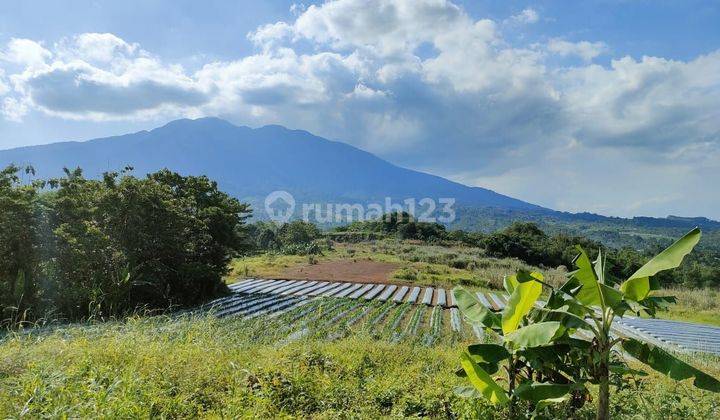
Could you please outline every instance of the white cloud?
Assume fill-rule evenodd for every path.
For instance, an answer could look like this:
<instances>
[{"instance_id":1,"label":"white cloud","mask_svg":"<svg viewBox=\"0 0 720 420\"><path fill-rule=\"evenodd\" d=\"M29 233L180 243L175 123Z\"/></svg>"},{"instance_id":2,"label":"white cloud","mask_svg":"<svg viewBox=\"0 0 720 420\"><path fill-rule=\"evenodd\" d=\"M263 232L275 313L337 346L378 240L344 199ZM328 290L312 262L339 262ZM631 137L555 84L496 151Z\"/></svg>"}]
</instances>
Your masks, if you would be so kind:
<instances>
[{"instance_id":1,"label":"white cloud","mask_svg":"<svg viewBox=\"0 0 720 420\"><path fill-rule=\"evenodd\" d=\"M0 59L14 64L32 67L44 65L47 60L51 58L52 54L39 43L28 39L24 39L12 38L8 43L4 51L0 51Z\"/></svg>"},{"instance_id":2,"label":"white cloud","mask_svg":"<svg viewBox=\"0 0 720 420\"><path fill-rule=\"evenodd\" d=\"M106 63L120 59L130 59L138 53L141 55L149 55L141 50L138 44L130 44L113 34L107 33L84 33L69 39L64 39L56 46L65 61L76 59L89 62Z\"/></svg>"},{"instance_id":3,"label":"white cloud","mask_svg":"<svg viewBox=\"0 0 720 420\"><path fill-rule=\"evenodd\" d=\"M9 97L3 98L2 107L0 108L0 112L4 117L4 118L10 121L17 122L21 122L23 117L27 112L27 104L23 101L15 98Z\"/></svg>"},{"instance_id":4,"label":"white cloud","mask_svg":"<svg viewBox=\"0 0 720 420\"><path fill-rule=\"evenodd\" d=\"M720 50L687 62L676 61L653 57L644 57L638 61L628 57L612 61L609 69L595 65L571 69L560 76L560 81L565 87L564 91L567 113L572 118L570 125L583 142L600 147L632 147L663 151L673 150L689 145L710 142L718 144L720 135L720 77L711 75L720 75Z\"/></svg>"},{"instance_id":5,"label":"white cloud","mask_svg":"<svg viewBox=\"0 0 720 420\"><path fill-rule=\"evenodd\" d=\"M681 182L703 183L709 173L720 178L716 162L720 155L720 50L685 62L652 57L614 59L605 67L590 62L610 49L603 42L552 40L544 47L512 44L505 32L509 26L489 19L475 19L448 0L338 0L296 9L296 19L263 25L247 36L258 47L255 54L231 60L207 63L194 73L163 61L138 45L111 34L83 34L62 40L47 49L39 41L13 40L3 51L3 58L24 68L8 71L3 111L6 118L20 119L24 113L38 111L66 118L99 120L214 115L251 125L277 123L349 142L404 165L492 187L545 205L568 210L596 209L613 215L658 210L662 206L682 206L691 188L673 201L660 202L663 191L682 190ZM608 179L605 203L578 186L595 185L599 178ZM528 24L539 19L535 11L528 9L510 19ZM577 56L584 60L571 67L558 67L556 57ZM660 183L664 173L680 181ZM704 201L720 207L720 196Z\"/></svg>"},{"instance_id":6,"label":"white cloud","mask_svg":"<svg viewBox=\"0 0 720 420\"><path fill-rule=\"evenodd\" d=\"M10 87L7 84L5 80L5 74L4 70L0 67L0 97L4 95L10 91Z\"/></svg>"},{"instance_id":7,"label":"white cloud","mask_svg":"<svg viewBox=\"0 0 720 420\"><path fill-rule=\"evenodd\" d=\"M14 88L12 97L4 99L3 112L8 119L18 120L33 107L46 113L72 119L106 120L111 119L144 118L201 105L208 100L210 92L204 89L179 66L165 64L141 49L135 44L130 44L112 34L84 33L68 39L59 40L50 52L34 41L12 39L3 58L16 64L24 64L24 69L9 76Z\"/></svg>"},{"instance_id":8,"label":"white cloud","mask_svg":"<svg viewBox=\"0 0 720 420\"><path fill-rule=\"evenodd\" d=\"M534 9L530 8L526 8L516 15L510 17L509 21L516 23L525 24L530 24L535 23L539 21L539 14Z\"/></svg>"},{"instance_id":9,"label":"white cloud","mask_svg":"<svg viewBox=\"0 0 720 420\"><path fill-rule=\"evenodd\" d=\"M426 41L431 41L441 33L451 30L456 26L471 24L471 20L460 8L448 1L440 0L372 0L370 1L337 1L325 3L321 6L311 5L303 14L299 16L292 26L296 36L306 38L322 44L328 44L335 49L363 49L383 56L403 54L413 50Z\"/></svg>"},{"instance_id":10,"label":"white cloud","mask_svg":"<svg viewBox=\"0 0 720 420\"><path fill-rule=\"evenodd\" d=\"M563 56L575 56L579 57L585 61L589 62L596 57L607 52L609 50L607 45L602 42L591 42L587 41L573 42L555 38L549 41L547 47L550 52Z\"/></svg>"}]
</instances>

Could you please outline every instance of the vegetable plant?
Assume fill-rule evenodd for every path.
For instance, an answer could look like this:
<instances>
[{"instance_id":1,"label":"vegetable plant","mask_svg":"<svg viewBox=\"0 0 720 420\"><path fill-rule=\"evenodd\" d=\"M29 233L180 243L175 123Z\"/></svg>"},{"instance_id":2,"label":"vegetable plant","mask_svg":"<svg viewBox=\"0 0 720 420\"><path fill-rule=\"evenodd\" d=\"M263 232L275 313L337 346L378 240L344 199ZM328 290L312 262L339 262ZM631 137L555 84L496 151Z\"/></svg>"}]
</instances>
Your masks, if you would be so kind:
<instances>
[{"instance_id":1,"label":"vegetable plant","mask_svg":"<svg viewBox=\"0 0 720 420\"><path fill-rule=\"evenodd\" d=\"M459 388L457 393L467 396L482 396L494 404L507 405L510 417L519 416L522 408L527 416L541 413L550 404L572 399L573 405L582 406L588 393L585 384L586 374L578 361L590 347L590 342L571 337L578 329L591 327L581 317L559 311L550 311L537 307L543 290L544 279L541 273L520 271L516 275L505 278L504 285L510 296L507 306L500 314L493 313L472 294L462 287L454 288L453 293L465 320L477 327L489 330L500 338L499 344L485 343L470 345L461 356L461 368L456 374L467 378L472 386ZM506 388L501 387L497 380L507 383Z\"/></svg>"},{"instance_id":2,"label":"vegetable plant","mask_svg":"<svg viewBox=\"0 0 720 420\"><path fill-rule=\"evenodd\" d=\"M584 249L578 247L579 254L575 260L576 270L570 273L568 281L559 289L552 292L548 305L553 308L575 307L576 314L583 314L592 321L593 344L591 378L599 384L597 419L609 419L609 377L611 371L622 373L631 372L625 365L611 364L611 354L618 343L627 354L675 380L694 378L693 384L699 388L720 393L720 381L700 371L653 344L643 342L633 338L613 335L612 327L615 319L629 312L638 315L654 316L657 310L675 301L673 296L656 296L653 291L660 289L660 285L653 276L662 271L678 267L699 241L701 236L700 230L695 228L650 260L623 282L609 275L605 256L600 252L592 264Z\"/></svg>"},{"instance_id":3,"label":"vegetable plant","mask_svg":"<svg viewBox=\"0 0 720 420\"><path fill-rule=\"evenodd\" d=\"M502 339L501 344L480 344L469 347L461 357L462 373L471 383L473 390L463 390L467 394L477 393L496 404L509 404L511 415L515 414L518 401L527 400L535 404L534 413L551 403L566 400L574 393L576 398L585 392L587 383L598 385L597 419L609 419L610 375L645 374L629 368L622 359L618 344L624 353L675 380L693 379L694 387L720 393L720 382L653 344L625 336L613 326L616 319L627 314L654 316L657 310L675 301L672 296L658 296L653 292L661 288L654 277L657 273L678 267L699 241L702 232L695 228L650 260L627 279L617 279L609 274L606 259L601 250L593 262L580 246L574 263L578 269L569 273L567 281L558 289L547 284L540 273L520 272L506 279L505 286L510 296L507 306L499 316L486 308L471 294L460 287L452 291L466 320L497 332ZM509 388L503 389L491 376L497 372L503 362ZM537 304L544 287L550 290L547 302Z\"/></svg>"}]
</instances>

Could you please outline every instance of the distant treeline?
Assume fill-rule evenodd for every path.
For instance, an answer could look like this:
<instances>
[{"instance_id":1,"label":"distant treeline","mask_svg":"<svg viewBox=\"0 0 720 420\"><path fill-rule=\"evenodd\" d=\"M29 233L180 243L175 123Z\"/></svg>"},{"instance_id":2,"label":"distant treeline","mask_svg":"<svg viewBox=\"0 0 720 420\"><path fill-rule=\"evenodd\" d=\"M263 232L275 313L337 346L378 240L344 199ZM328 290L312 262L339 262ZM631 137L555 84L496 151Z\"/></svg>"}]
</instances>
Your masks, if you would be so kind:
<instances>
[{"instance_id":1,"label":"distant treeline","mask_svg":"<svg viewBox=\"0 0 720 420\"><path fill-rule=\"evenodd\" d=\"M357 222L325 232L311 223L299 221L278 225L266 222L246 223L251 208L219 190L216 183L205 177L182 176L165 169L142 178L131 175L131 167L121 172L105 173L101 179L86 179L80 169L66 170L64 177L46 180L34 180L34 169L12 166L0 171L0 324L36 320L45 317L68 319L121 316L143 308L150 310L197 304L227 291L222 279L232 258L246 252L276 252L314 256L333 246L333 242L357 242L391 238L451 246L468 246L482 249L487 256L517 258L529 264L548 267L572 266L576 245L581 245L593 255L604 245L585 236L562 233L548 233L533 223L517 222L491 233L449 230L444 225L417 221L407 213L388 214L377 220ZM663 284L693 287L720 286L720 250L709 246L691 254L681 268L657 277ZM664 244L659 243L644 247L605 247L612 273L620 277L628 277Z\"/></svg>"},{"instance_id":2,"label":"distant treeline","mask_svg":"<svg viewBox=\"0 0 720 420\"><path fill-rule=\"evenodd\" d=\"M594 258L600 249L607 255L611 275L620 278L627 278L669 243L654 242L641 248L623 247L609 247L599 241L582 236L563 233L548 234L533 222L515 222L505 228L492 233L472 232L461 230L448 230L441 224L417 221L408 213L393 213L376 220L356 222L324 232L312 223L297 221L278 226L268 222L258 222L250 225L251 236L257 238L254 245L260 251L274 251L291 254L309 254L320 253L330 240L337 242L360 242L388 238L420 241L432 244L451 246L459 245L482 248L487 256L501 258L516 258L528 264L543 267L574 267L573 260L577 254L576 246L580 245ZM713 249L700 249L690 254L683 265L678 269L658 274L657 278L664 286L703 287L720 287L720 254Z\"/></svg>"},{"instance_id":3,"label":"distant treeline","mask_svg":"<svg viewBox=\"0 0 720 420\"><path fill-rule=\"evenodd\" d=\"M137 179L127 171L106 174L99 180L85 179L80 169L66 170L63 178L21 183L23 177L32 177L34 169L11 166L0 172L0 321L7 323L43 318L84 319L95 317L121 316L139 308L153 309L197 304L226 290L222 278L232 257L250 247L244 222L250 211L248 206L218 190L216 183L204 177L186 177L164 170Z\"/></svg>"}]
</instances>

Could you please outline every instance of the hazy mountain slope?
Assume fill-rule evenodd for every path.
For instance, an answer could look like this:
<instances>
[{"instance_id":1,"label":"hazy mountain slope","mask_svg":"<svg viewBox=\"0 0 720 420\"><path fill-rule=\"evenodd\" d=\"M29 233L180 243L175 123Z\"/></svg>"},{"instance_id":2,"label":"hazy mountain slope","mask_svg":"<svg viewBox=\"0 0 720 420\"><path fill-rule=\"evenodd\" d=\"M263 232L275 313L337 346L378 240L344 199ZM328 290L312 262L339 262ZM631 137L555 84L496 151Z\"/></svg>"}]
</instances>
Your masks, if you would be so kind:
<instances>
[{"instance_id":1,"label":"hazy mountain slope","mask_svg":"<svg viewBox=\"0 0 720 420\"><path fill-rule=\"evenodd\" d=\"M256 129L236 126L218 118L205 118L196 120L176 120L153 130L80 142L65 142L0 151L0 167L11 163L34 165L40 178L61 176L63 167L82 167L87 177L96 177L106 171L118 171L129 164L139 176L165 167L182 174L205 175L217 181L223 190L254 205L258 216L263 217L263 200L268 193L277 190L290 191L298 202L361 203L384 203L385 197L391 197L394 203L400 203L407 198L455 198L458 218L452 226L470 229L494 230L517 220L549 222L566 226L570 223L576 230L583 231L589 226L611 226L613 230L627 227L648 228L687 228L697 225L709 229L720 229L720 223L704 218L686 218L671 216L664 218L639 217L628 219L585 213L569 213L550 210L478 187L470 187L436 176L398 167L371 154L346 144L327 140L300 130L290 130L280 126L267 126Z\"/></svg>"},{"instance_id":2,"label":"hazy mountain slope","mask_svg":"<svg viewBox=\"0 0 720 420\"><path fill-rule=\"evenodd\" d=\"M539 210L543 208L482 188L465 186L439 177L398 167L373 155L346 144L327 140L299 130L289 130L280 126L267 126L256 129L235 126L223 120L212 118L194 120L177 120L154 130L81 142L68 142L0 151L0 166L12 163L33 165L42 178L60 175L63 167L80 166L91 178L109 170L118 170L127 165L134 166L136 174L142 174L166 167L184 174L205 174L218 181L223 189L239 198L260 198L274 190L287 190L300 199L316 199L337 202L353 202L380 201L388 195L398 202L408 197L423 198L455 197L458 202L466 205Z\"/></svg>"}]
</instances>

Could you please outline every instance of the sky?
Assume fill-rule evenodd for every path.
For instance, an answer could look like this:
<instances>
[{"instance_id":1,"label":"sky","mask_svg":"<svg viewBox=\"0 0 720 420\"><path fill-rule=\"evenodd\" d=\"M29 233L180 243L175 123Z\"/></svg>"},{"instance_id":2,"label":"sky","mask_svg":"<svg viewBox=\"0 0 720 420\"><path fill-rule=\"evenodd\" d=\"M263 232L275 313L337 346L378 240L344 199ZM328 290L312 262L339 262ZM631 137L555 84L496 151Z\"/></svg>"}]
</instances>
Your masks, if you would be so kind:
<instances>
[{"instance_id":1,"label":"sky","mask_svg":"<svg viewBox=\"0 0 720 420\"><path fill-rule=\"evenodd\" d=\"M621 216L705 216L720 220L720 18L720 2L627 0L555 1L340 0L327 2L139 0L135 1L4 1L0 5L0 149L69 140L82 140L154 128L174 119L218 116L239 125L279 124L352 144L399 165L436 174L470 185L476 185L557 210Z\"/></svg>"}]
</instances>

